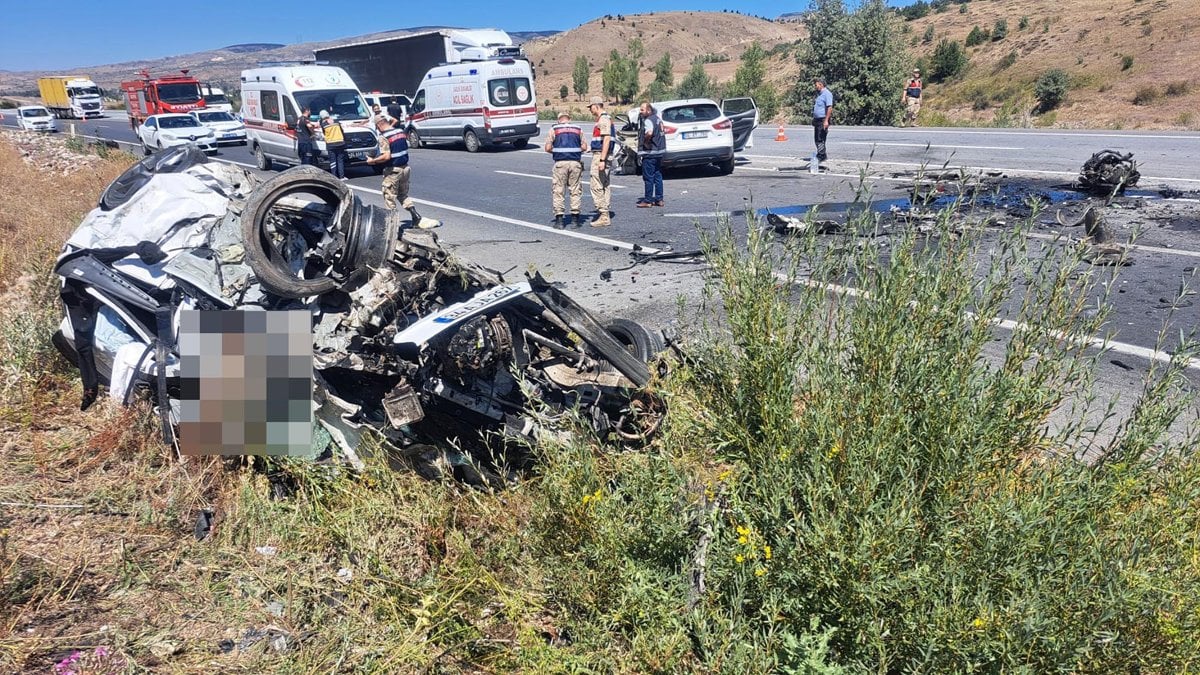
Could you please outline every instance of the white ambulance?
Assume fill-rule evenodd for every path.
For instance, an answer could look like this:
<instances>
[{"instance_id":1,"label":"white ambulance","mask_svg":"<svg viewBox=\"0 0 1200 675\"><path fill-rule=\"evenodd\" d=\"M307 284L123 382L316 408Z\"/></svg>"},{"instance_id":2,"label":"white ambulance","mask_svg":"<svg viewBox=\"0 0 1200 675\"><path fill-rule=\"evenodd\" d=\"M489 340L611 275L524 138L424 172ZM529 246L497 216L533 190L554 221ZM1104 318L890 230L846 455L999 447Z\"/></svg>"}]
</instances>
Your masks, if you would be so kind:
<instances>
[{"instance_id":1,"label":"white ambulance","mask_svg":"<svg viewBox=\"0 0 1200 675\"><path fill-rule=\"evenodd\" d=\"M310 108L310 121L317 124L321 110L325 110L342 125L347 146L347 166L362 164L377 147L378 137L375 129L369 128L370 111L356 85L345 71L336 67L312 65L284 65L243 70L241 74L242 114L250 150L254 154L258 168L268 170L275 164L295 165L300 163L296 143L296 124L300 111L306 106ZM328 157L323 138L318 131L313 139L322 162L328 162Z\"/></svg>"},{"instance_id":2,"label":"white ambulance","mask_svg":"<svg viewBox=\"0 0 1200 675\"><path fill-rule=\"evenodd\" d=\"M423 76L409 107L408 142L413 147L439 142L462 142L468 151L475 152L484 147L499 144L510 144L517 148L524 148L539 132L533 73L528 61L514 58L501 58L492 60L462 62L434 67Z\"/></svg>"}]
</instances>

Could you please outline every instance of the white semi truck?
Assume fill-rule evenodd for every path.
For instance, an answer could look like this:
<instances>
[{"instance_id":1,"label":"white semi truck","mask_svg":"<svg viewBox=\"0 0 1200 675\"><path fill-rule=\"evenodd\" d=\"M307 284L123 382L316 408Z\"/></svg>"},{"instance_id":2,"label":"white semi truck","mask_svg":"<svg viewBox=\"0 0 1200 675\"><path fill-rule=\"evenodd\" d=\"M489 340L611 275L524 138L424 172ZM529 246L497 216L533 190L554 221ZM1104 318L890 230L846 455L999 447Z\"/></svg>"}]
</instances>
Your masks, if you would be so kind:
<instances>
[{"instance_id":1,"label":"white semi truck","mask_svg":"<svg viewBox=\"0 0 1200 675\"><path fill-rule=\"evenodd\" d=\"M39 90L43 103L56 117L70 119L83 119L103 116L103 108L100 88L86 75L80 76L55 76L38 79Z\"/></svg>"}]
</instances>

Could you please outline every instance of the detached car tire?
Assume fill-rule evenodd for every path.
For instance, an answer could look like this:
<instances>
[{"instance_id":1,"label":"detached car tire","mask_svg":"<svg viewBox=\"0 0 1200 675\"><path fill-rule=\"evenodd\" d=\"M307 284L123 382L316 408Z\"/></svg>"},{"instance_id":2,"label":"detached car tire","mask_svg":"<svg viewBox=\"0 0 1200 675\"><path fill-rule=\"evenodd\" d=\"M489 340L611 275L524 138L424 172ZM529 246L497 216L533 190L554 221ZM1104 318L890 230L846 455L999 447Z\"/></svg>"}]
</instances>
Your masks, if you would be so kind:
<instances>
[{"instance_id":1,"label":"detached car tire","mask_svg":"<svg viewBox=\"0 0 1200 675\"><path fill-rule=\"evenodd\" d=\"M248 197L241 219L246 262L252 269L262 287L271 293L284 298L301 298L323 294L338 287L340 282L327 276L305 279L291 274L287 261L279 257L265 238L266 220L274 204L281 198L289 194L299 192L314 194L329 204L337 215L342 204L353 199L350 189L342 182L327 172L312 166L298 166L279 173L260 184Z\"/></svg>"},{"instance_id":2,"label":"detached car tire","mask_svg":"<svg viewBox=\"0 0 1200 675\"><path fill-rule=\"evenodd\" d=\"M639 323L628 319L615 319L605 324L604 328L610 334L633 355L642 361L647 363L665 349L665 343L661 335L656 331L651 331Z\"/></svg>"}]
</instances>

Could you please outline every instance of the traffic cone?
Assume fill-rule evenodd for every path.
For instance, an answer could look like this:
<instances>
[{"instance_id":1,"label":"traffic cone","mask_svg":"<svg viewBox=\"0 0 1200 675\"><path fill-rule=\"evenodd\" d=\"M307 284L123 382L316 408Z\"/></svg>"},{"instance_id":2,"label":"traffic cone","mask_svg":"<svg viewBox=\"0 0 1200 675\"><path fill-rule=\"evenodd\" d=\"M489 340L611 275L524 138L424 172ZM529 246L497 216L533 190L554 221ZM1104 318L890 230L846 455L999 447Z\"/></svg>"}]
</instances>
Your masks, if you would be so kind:
<instances>
[{"instance_id":1,"label":"traffic cone","mask_svg":"<svg viewBox=\"0 0 1200 675\"><path fill-rule=\"evenodd\" d=\"M783 142L788 140L788 139L785 133L784 125L781 123L778 128L777 137L776 135L775 141L779 142Z\"/></svg>"}]
</instances>

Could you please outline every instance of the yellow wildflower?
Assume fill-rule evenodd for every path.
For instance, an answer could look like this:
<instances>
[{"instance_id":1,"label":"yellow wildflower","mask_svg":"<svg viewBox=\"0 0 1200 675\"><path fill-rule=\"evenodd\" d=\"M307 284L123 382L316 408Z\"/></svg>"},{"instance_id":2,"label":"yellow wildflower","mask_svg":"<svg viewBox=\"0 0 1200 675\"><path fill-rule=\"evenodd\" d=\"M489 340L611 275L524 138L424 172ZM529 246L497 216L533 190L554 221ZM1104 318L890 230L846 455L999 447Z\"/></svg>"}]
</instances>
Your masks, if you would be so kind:
<instances>
[{"instance_id":1,"label":"yellow wildflower","mask_svg":"<svg viewBox=\"0 0 1200 675\"><path fill-rule=\"evenodd\" d=\"M751 531L748 527L739 525L736 529L737 533L742 536L748 536Z\"/></svg>"},{"instance_id":2,"label":"yellow wildflower","mask_svg":"<svg viewBox=\"0 0 1200 675\"><path fill-rule=\"evenodd\" d=\"M840 454L842 450L839 443L835 442L828 452L827 457L828 459L832 459L836 457Z\"/></svg>"},{"instance_id":3,"label":"yellow wildflower","mask_svg":"<svg viewBox=\"0 0 1200 675\"><path fill-rule=\"evenodd\" d=\"M732 470L728 469L722 472L716 477L720 481L725 481L729 479L732 475Z\"/></svg>"},{"instance_id":4,"label":"yellow wildflower","mask_svg":"<svg viewBox=\"0 0 1200 675\"><path fill-rule=\"evenodd\" d=\"M745 557L741 554L736 554L734 560L739 564L740 564L744 563L745 559Z\"/></svg>"},{"instance_id":5,"label":"yellow wildflower","mask_svg":"<svg viewBox=\"0 0 1200 675\"><path fill-rule=\"evenodd\" d=\"M770 560L772 557L772 548L768 545L763 546L764 556L766 560Z\"/></svg>"},{"instance_id":6,"label":"yellow wildflower","mask_svg":"<svg viewBox=\"0 0 1200 675\"><path fill-rule=\"evenodd\" d=\"M755 575L756 577L760 577L764 576L767 572L766 568L762 567L760 567L755 570Z\"/></svg>"},{"instance_id":7,"label":"yellow wildflower","mask_svg":"<svg viewBox=\"0 0 1200 675\"><path fill-rule=\"evenodd\" d=\"M748 543L748 537L744 535L738 537L738 543L744 545Z\"/></svg>"},{"instance_id":8,"label":"yellow wildflower","mask_svg":"<svg viewBox=\"0 0 1200 675\"><path fill-rule=\"evenodd\" d=\"M981 629L987 626L987 621L982 618L978 617L973 620L971 624L973 628L977 629Z\"/></svg>"}]
</instances>

